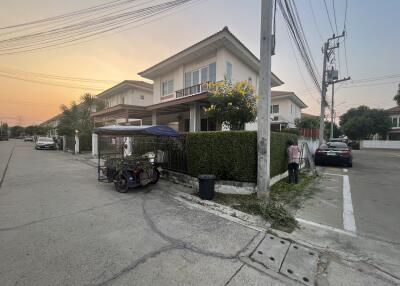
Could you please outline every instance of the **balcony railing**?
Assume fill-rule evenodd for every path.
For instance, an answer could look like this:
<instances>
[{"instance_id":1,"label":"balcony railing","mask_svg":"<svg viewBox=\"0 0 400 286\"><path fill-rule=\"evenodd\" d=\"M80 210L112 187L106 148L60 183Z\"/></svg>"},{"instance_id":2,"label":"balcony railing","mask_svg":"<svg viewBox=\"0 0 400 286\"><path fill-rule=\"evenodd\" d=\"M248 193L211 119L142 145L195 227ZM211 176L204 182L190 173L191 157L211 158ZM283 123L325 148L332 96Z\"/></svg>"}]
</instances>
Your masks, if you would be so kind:
<instances>
[{"instance_id":1,"label":"balcony railing","mask_svg":"<svg viewBox=\"0 0 400 286\"><path fill-rule=\"evenodd\" d=\"M208 83L202 83L200 84L199 84L184 88L185 89L177 90L176 92L176 96L177 100L179 98L185 97L204 92L209 91Z\"/></svg>"}]
</instances>

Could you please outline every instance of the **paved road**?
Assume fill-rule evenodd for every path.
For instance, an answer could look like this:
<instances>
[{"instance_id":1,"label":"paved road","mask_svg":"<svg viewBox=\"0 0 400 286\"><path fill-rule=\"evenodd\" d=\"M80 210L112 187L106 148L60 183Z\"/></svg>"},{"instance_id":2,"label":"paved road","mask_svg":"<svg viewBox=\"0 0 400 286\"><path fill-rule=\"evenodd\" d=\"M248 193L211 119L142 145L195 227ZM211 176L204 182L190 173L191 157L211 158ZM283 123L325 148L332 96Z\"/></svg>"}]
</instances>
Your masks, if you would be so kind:
<instances>
[{"instance_id":1,"label":"paved road","mask_svg":"<svg viewBox=\"0 0 400 286\"><path fill-rule=\"evenodd\" d=\"M357 234L393 242L400 244L400 150L396 151L380 150L362 150L358 151L354 151L354 160L353 168L328 167L320 168L321 173L328 173L323 180L317 187L319 190L314 199L306 203L305 207L298 212L298 216L305 219L340 229L344 228L343 214L344 206L343 188L344 184L343 180L348 176L355 225Z\"/></svg>"},{"instance_id":2,"label":"paved road","mask_svg":"<svg viewBox=\"0 0 400 286\"><path fill-rule=\"evenodd\" d=\"M197 209L192 209L174 200L162 191L166 183L125 194L115 192L112 185L96 182L95 168L77 160L71 155L55 151L34 151L31 143L17 142L0 193L0 281L1 286L12 285L227 285L244 285L245 281L255 281L267 285L284 285L274 278L241 262L238 258L251 242L260 241L262 233ZM8 159L14 143L0 144L1 161Z\"/></svg>"},{"instance_id":3,"label":"paved road","mask_svg":"<svg viewBox=\"0 0 400 286\"><path fill-rule=\"evenodd\" d=\"M0 193L0 285L39 285L215 285L298 285L297 280L312 286L314 277L319 285L396 285L391 281L395 276L387 277L375 268L366 264L343 262L335 255L331 258L328 254L319 253L323 266L316 277L317 251L280 238L272 239L271 235L252 227L247 227L176 200L167 191L177 187L171 183L166 182L124 194L115 192L112 185L97 183L95 169L86 161L78 161L75 156L55 151L34 151L31 143L18 141L0 142L0 176L9 162ZM388 270L399 262L391 256L394 250L380 247L379 252L385 252L384 261L390 263ZM300 233L312 233L312 241L322 232L303 229L294 236L301 240L307 239ZM266 269L265 263L275 263L285 275L278 274L274 268ZM365 260L366 255L362 253L360 257Z\"/></svg>"}]
</instances>

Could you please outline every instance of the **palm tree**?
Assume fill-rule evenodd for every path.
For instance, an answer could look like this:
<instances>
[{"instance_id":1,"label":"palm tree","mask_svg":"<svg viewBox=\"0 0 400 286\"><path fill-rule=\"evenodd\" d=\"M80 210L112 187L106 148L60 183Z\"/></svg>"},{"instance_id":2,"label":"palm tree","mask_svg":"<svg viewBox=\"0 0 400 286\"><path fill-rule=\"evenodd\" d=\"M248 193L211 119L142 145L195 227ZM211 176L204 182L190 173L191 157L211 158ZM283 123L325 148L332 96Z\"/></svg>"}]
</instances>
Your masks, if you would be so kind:
<instances>
[{"instance_id":1,"label":"palm tree","mask_svg":"<svg viewBox=\"0 0 400 286\"><path fill-rule=\"evenodd\" d=\"M393 99L396 101L397 105L399 105L400 107L400 84L399 84L397 93L394 97Z\"/></svg>"}]
</instances>

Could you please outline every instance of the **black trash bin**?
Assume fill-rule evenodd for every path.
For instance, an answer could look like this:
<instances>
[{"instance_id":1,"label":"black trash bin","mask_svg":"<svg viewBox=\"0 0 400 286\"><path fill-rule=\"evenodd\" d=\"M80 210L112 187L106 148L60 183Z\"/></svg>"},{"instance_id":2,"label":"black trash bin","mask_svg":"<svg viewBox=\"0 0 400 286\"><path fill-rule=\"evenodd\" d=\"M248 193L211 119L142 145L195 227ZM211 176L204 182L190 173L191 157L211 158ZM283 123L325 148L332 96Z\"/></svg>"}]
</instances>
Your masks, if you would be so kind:
<instances>
[{"instance_id":1,"label":"black trash bin","mask_svg":"<svg viewBox=\"0 0 400 286\"><path fill-rule=\"evenodd\" d=\"M205 200L209 200L213 199L215 191L215 181L216 177L213 175L200 175L198 176L199 184L199 195L201 199Z\"/></svg>"}]
</instances>

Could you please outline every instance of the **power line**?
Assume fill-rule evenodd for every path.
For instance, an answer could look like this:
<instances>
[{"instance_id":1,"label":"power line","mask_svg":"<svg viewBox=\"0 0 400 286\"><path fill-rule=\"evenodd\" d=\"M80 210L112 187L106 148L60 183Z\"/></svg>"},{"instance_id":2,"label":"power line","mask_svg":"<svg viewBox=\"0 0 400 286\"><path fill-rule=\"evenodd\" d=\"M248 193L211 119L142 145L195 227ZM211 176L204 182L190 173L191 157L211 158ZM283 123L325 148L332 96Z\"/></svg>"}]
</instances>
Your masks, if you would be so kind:
<instances>
[{"instance_id":1,"label":"power line","mask_svg":"<svg viewBox=\"0 0 400 286\"><path fill-rule=\"evenodd\" d=\"M334 20L336 31L337 36L339 33L338 34L337 22L336 13L335 4L335 0L332 0L333 13L334 17Z\"/></svg>"},{"instance_id":2,"label":"power line","mask_svg":"<svg viewBox=\"0 0 400 286\"><path fill-rule=\"evenodd\" d=\"M97 79L87 78L75 77L65 76L50 74L41 73L25 71L21 70L2 67L0 67L0 73L8 75L17 76L24 76L31 77L48 79L65 81L78 82L90 83L97 84L115 84L119 82L114 80Z\"/></svg>"},{"instance_id":3,"label":"power line","mask_svg":"<svg viewBox=\"0 0 400 286\"><path fill-rule=\"evenodd\" d=\"M64 87L67 88L84 90L99 91L105 90L104 89L96 87L80 85L65 84L59 83L55 83L47 82L39 80L28 79L16 76L6 75L8 74L2 74L0 71L0 77L8 78L18 80L23 81L40 84L52 86Z\"/></svg>"},{"instance_id":4,"label":"power line","mask_svg":"<svg viewBox=\"0 0 400 286\"><path fill-rule=\"evenodd\" d=\"M325 9L327 14L330 26L333 34L335 34L335 31L334 31L330 16L327 5L326 0L324 0Z\"/></svg>"},{"instance_id":5,"label":"power line","mask_svg":"<svg viewBox=\"0 0 400 286\"><path fill-rule=\"evenodd\" d=\"M346 46L347 34L347 18L348 4L348 0L346 0L345 5L345 9L344 22L343 29L345 32L344 42L345 58L346 72L348 76L349 73L348 67L347 50Z\"/></svg>"},{"instance_id":6,"label":"power line","mask_svg":"<svg viewBox=\"0 0 400 286\"><path fill-rule=\"evenodd\" d=\"M314 23L318 34L321 40L321 42L323 42L323 38L321 32L320 32L318 23L316 19L316 18L312 4L312 1L310 0L308 0L311 11L313 18Z\"/></svg>"},{"instance_id":7,"label":"power line","mask_svg":"<svg viewBox=\"0 0 400 286\"><path fill-rule=\"evenodd\" d=\"M106 15L97 16L88 20L76 22L72 24L66 25L56 28L48 28L40 29L34 32L26 33L22 35L7 38L0 41L0 55L24 53L63 45L79 41L83 39L93 38L94 36L106 33L112 31L119 30L124 27L138 22L142 22L147 19L169 11L186 4L193 0L175 0L139 9L131 9L134 7L125 8L118 11L114 11ZM133 0L128 1L117 1L123 3L133 2ZM54 18L49 21L56 21Z\"/></svg>"},{"instance_id":8,"label":"power line","mask_svg":"<svg viewBox=\"0 0 400 286\"><path fill-rule=\"evenodd\" d=\"M318 72L316 68L304 33L299 16L295 9L296 7L292 0L278 0L278 4L283 17L287 25L288 29L298 51L315 86L317 90L321 90L319 82Z\"/></svg>"}]
</instances>

